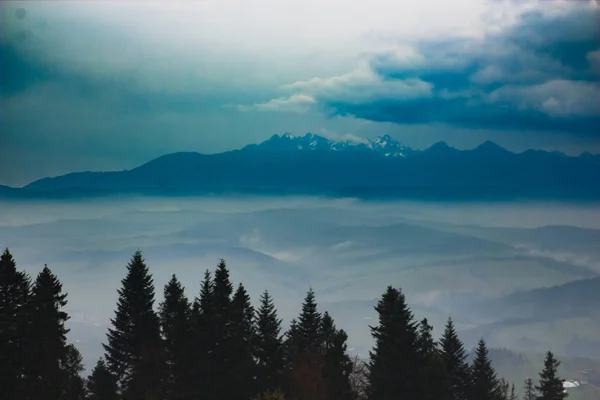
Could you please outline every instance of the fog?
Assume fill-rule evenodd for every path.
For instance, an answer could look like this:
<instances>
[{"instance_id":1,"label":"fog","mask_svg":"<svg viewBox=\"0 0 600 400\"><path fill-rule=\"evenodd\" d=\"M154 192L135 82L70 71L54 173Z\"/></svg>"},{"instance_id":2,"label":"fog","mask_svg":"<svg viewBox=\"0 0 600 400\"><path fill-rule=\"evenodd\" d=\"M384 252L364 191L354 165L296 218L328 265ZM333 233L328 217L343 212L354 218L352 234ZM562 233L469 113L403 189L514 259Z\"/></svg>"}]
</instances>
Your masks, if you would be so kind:
<instances>
[{"instance_id":1,"label":"fog","mask_svg":"<svg viewBox=\"0 0 600 400\"><path fill-rule=\"evenodd\" d=\"M126 275L125 267L135 250L141 249L154 278L158 304L162 298L163 286L174 272L184 284L188 297L193 298L199 293L199 283L206 269L214 270L220 258L227 260L233 283L243 282L256 305L260 293L266 289L272 294L285 325L299 313L302 300L309 286L315 290L320 311L330 311L338 326L348 331L350 352L366 355L372 343L368 325L377 323L373 306L388 284L402 288L418 319L428 317L438 334L449 314L456 319L459 328L465 333L493 320L471 315L465 304L503 296L514 292L561 284L598 275L600 269L600 210L599 205L572 205L528 203L467 203L366 202L350 199L301 198L221 197L182 198L117 197L78 201L0 201L0 246L11 249L20 268L35 276L46 264L58 275L68 296L70 339L78 344L88 367L101 355L107 327L114 312L120 280ZM562 337L552 336L537 343L538 348L553 347L558 353L566 352ZM487 332L492 345L518 347L520 343L507 335L496 336ZM523 330L518 337L534 340L536 333Z\"/></svg>"}]
</instances>

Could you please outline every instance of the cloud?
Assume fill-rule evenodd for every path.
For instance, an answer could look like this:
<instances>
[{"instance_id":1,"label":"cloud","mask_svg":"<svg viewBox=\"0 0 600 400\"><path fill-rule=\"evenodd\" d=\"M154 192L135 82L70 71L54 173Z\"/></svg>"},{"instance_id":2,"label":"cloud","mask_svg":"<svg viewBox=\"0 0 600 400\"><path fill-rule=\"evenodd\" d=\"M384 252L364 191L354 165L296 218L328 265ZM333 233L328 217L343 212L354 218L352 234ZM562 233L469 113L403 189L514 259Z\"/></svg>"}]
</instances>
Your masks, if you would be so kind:
<instances>
[{"instance_id":1,"label":"cloud","mask_svg":"<svg viewBox=\"0 0 600 400\"><path fill-rule=\"evenodd\" d=\"M304 114L310 111L311 105L316 103L315 99L309 95L303 94L296 94L286 98L280 98L271 100L265 103L258 103L252 106L239 105L233 106L242 111L249 111L254 110L261 111L284 112L292 112L302 114Z\"/></svg>"},{"instance_id":2,"label":"cloud","mask_svg":"<svg viewBox=\"0 0 600 400\"><path fill-rule=\"evenodd\" d=\"M290 97L305 95L315 99L321 108L333 115L352 116L373 121L405 124L443 123L460 127L486 129L548 131L563 131L571 134L598 135L600 123L600 74L600 7L594 4L576 5L563 4L549 11L535 10L520 15L514 23L488 32L480 37L443 38L405 43L371 55L368 62L345 74L327 77L317 77L285 85L281 88L294 92Z\"/></svg>"}]
</instances>

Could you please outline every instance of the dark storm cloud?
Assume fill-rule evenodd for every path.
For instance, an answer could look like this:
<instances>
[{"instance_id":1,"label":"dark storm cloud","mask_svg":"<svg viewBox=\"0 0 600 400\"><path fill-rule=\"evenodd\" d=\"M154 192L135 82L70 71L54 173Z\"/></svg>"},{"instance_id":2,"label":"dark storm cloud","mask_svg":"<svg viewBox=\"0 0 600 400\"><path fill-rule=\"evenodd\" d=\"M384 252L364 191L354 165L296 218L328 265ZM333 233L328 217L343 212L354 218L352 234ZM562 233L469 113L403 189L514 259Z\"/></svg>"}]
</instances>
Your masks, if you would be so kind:
<instances>
[{"instance_id":1,"label":"dark storm cloud","mask_svg":"<svg viewBox=\"0 0 600 400\"><path fill-rule=\"evenodd\" d=\"M539 13L524 14L516 25L500 34L488 35L482 39L439 40L420 42L416 47L418 58L399 57L393 52L378 54L371 59L370 66L378 78L377 84L390 84L410 80L417 80L433 85L429 96L407 98L403 96L370 99L366 101L346 101L344 91L334 98L328 95L324 101L320 88L314 88L314 97L332 109L333 114L352 115L370 120L410 124L437 122L472 128L559 131L588 135L600 135L600 9L586 9L559 16L549 17Z\"/></svg>"}]
</instances>

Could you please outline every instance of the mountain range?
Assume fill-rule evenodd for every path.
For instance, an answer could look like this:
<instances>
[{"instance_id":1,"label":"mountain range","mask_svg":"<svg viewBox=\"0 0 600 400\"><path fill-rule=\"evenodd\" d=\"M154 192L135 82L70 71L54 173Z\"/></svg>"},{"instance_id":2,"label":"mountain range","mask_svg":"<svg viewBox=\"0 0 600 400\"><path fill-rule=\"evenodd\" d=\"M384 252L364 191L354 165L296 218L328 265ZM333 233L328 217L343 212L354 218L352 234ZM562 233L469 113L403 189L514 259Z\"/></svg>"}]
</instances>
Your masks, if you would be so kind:
<instances>
[{"instance_id":1,"label":"mountain range","mask_svg":"<svg viewBox=\"0 0 600 400\"><path fill-rule=\"evenodd\" d=\"M241 149L215 154L205 154L186 152L167 154L130 170L110 172L79 172L35 181L18 190L0 189L0 195L15 197L75 196L120 193L141 193L166 195L217 194L294 194L381 198L448 199L472 200L515 199L555 199L600 200L600 155L585 153L575 158L558 152L531 150L514 154L489 140L472 150L458 150L441 141L424 150L415 150L403 145L387 135L368 141L333 141L321 136L308 133L304 136L276 135L261 143L249 145Z\"/></svg>"}]
</instances>

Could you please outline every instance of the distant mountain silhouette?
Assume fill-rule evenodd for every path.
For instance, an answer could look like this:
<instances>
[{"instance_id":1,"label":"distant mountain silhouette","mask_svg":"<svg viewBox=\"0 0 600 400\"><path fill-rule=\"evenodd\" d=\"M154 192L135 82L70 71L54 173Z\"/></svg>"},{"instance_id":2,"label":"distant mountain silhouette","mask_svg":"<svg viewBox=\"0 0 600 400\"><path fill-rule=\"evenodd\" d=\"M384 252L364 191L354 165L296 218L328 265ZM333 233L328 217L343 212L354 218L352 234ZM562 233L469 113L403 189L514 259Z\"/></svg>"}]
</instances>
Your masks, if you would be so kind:
<instances>
[{"instance_id":1,"label":"distant mountain silhouette","mask_svg":"<svg viewBox=\"0 0 600 400\"><path fill-rule=\"evenodd\" d=\"M517 318L541 320L555 320L560 318L577 317L587 317L600 318L600 276L577 280L561 285L518 292L499 299L491 300L483 304L480 312L504 319Z\"/></svg>"},{"instance_id":2,"label":"distant mountain silhouette","mask_svg":"<svg viewBox=\"0 0 600 400\"><path fill-rule=\"evenodd\" d=\"M247 146L240 150L208 155L190 152L167 154L131 170L115 172L82 172L38 180L26 186L21 196L46 196L59 190L65 197L72 191L96 191L111 193L130 192L169 195L207 194L305 194L380 198L384 197L426 199L564 199L593 200L600 198L600 157L588 153L578 157L569 157L564 154L530 150L519 154L512 153L492 142L486 142L474 149L461 151L440 142L423 151L412 150L386 135L371 141L357 142L335 142L321 136L310 134L297 137L286 134L280 136L276 135L261 143Z\"/></svg>"}]
</instances>

